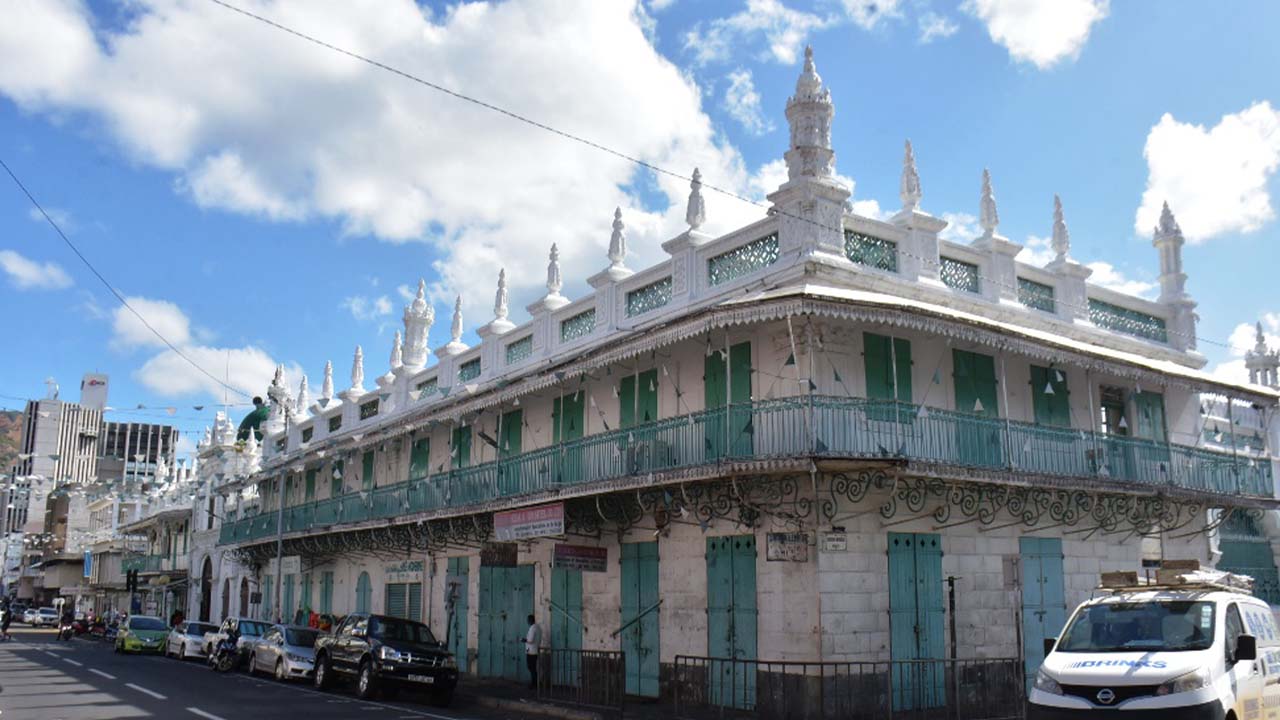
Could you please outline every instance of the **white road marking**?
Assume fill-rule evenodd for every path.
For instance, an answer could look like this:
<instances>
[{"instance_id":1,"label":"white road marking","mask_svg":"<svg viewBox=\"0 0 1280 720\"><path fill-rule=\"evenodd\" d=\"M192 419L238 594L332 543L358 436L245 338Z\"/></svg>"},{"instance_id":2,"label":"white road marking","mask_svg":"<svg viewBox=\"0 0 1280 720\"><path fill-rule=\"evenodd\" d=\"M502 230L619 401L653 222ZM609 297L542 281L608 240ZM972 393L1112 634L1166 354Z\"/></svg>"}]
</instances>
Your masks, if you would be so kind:
<instances>
[{"instance_id":1,"label":"white road marking","mask_svg":"<svg viewBox=\"0 0 1280 720\"><path fill-rule=\"evenodd\" d=\"M137 685L132 683L126 683L126 687L130 688L148 695L159 700L167 700L166 696Z\"/></svg>"},{"instance_id":2,"label":"white road marking","mask_svg":"<svg viewBox=\"0 0 1280 720\"><path fill-rule=\"evenodd\" d=\"M115 676L100 670L91 668L90 667L89 672L93 673L110 680L114 680L118 678Z\"/></svg>"},{"instance_id":3,"label":"white road marking","mask_svg":"<svg viewBox=\"0 0 1280 720\"><path fill-rule=\"evenodd\" d=\"M194 707L187 707L186 710L191 713L208 720L224 720L222 718Z\"/></svg>"},{"instance_id":4,"label":"white road marking","mask_svg":"<svg viewBox=\"0 0 1280 720\"><path fill-rule=\"evenodd\" d=\"M78 667L83 667L83 663L73 660L69 658L63 658L63 661Z\"/></svg>"}]
</instances>

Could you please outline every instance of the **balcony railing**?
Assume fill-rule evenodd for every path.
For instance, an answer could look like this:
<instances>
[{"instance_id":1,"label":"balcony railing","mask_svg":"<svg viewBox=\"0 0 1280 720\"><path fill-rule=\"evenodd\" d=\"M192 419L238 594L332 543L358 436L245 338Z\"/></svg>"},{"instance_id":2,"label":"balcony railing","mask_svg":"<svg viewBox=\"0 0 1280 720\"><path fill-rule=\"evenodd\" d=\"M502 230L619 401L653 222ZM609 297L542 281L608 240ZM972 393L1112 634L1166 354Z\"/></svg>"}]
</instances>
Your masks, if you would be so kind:
<instances>
[{"instance_id":1,"label":"balcony railing","mask_svg":"<svg viewBox=\"0 0 1280 720\"><path fill-rule=\"evenodd\" d=\"M585 483L726 462L808 456L856 459L894 458L1062 477L1101 479L1152 487L1171 487L1219 494L1272 497L1270 460L1167 443L991 418L897 402L826 396L801 396L702 411L541 448L501 460L285 508L282 529L288 533L438 509L458 507ZM223 524L219 543L234 544L275 536L278 515L271 510Z\"/></svg>"},{"instance_id":2,"label":"balcony railing","mask_svg":"<svg viewBox=\"0 0 1280 720\"><path fill-rule=\"evenodd\" d=\"M126 557L121 560L121 566L123 571L135 570L145 573L173 572L187 569L188 564L186 555L180 554L175 557L164 555L147 555Z\"/></svg>"}]
</instances>

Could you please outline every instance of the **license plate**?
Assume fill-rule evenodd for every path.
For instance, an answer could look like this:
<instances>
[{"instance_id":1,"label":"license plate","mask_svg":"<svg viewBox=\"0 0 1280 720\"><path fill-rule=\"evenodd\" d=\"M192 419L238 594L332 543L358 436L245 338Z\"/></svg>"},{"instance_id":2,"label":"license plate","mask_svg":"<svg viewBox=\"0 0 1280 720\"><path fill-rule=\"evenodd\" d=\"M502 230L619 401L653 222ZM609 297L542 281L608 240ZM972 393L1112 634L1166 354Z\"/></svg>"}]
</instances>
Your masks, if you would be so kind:
<instances>
[{"instance_id":1,"label":"license plate","mask_svg":"<svg viewBox=\"0 0 1280 720\"><path fill-rule=\"evenodd\" d=\"M412 675L408 675L408 679L413 682L418 682L423 683L430 684L434 683L434 676L418 675Z\"/></svg>"}]
</instances>

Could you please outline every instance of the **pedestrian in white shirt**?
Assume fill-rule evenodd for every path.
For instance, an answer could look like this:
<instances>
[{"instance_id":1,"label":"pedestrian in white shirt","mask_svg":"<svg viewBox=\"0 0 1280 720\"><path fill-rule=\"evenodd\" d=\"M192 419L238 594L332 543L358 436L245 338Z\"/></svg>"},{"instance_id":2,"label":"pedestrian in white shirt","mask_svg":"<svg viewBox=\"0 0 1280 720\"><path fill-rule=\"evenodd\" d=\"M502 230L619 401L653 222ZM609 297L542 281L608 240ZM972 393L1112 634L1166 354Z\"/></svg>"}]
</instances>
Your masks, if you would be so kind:
<instances>
[{"instance_id":1,"label":"pedestrian in white shirt","mask_svg":"<svg viewBox=\"0 0 1280 720\"><path fill-rule=\"evenodd\" d=\"M534 615L530 614L527 619L530 626L523 641L525 646L527 667L530 674L529 689L537 689L538 656L541 638L541 628L536 624Z\"/></svg>"}]
</instances>

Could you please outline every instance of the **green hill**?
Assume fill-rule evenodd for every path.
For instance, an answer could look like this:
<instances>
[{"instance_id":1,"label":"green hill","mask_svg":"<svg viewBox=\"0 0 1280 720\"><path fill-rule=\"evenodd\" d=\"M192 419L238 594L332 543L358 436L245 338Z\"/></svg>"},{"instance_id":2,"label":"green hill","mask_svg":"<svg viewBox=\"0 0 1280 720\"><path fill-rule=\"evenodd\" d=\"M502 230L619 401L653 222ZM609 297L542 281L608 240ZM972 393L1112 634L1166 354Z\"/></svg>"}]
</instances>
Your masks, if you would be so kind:
<instances>
[{"instance_id":1,"label":"green hill","mask_svg":"<svg viewBox=\"0 0 1280 720\"><path fill-rule=\"evenodd\" d=\"M16 461L21 439L22 415L21 411L0 411L0 472L7 472Z\"/></svg>"}]
</instances>

